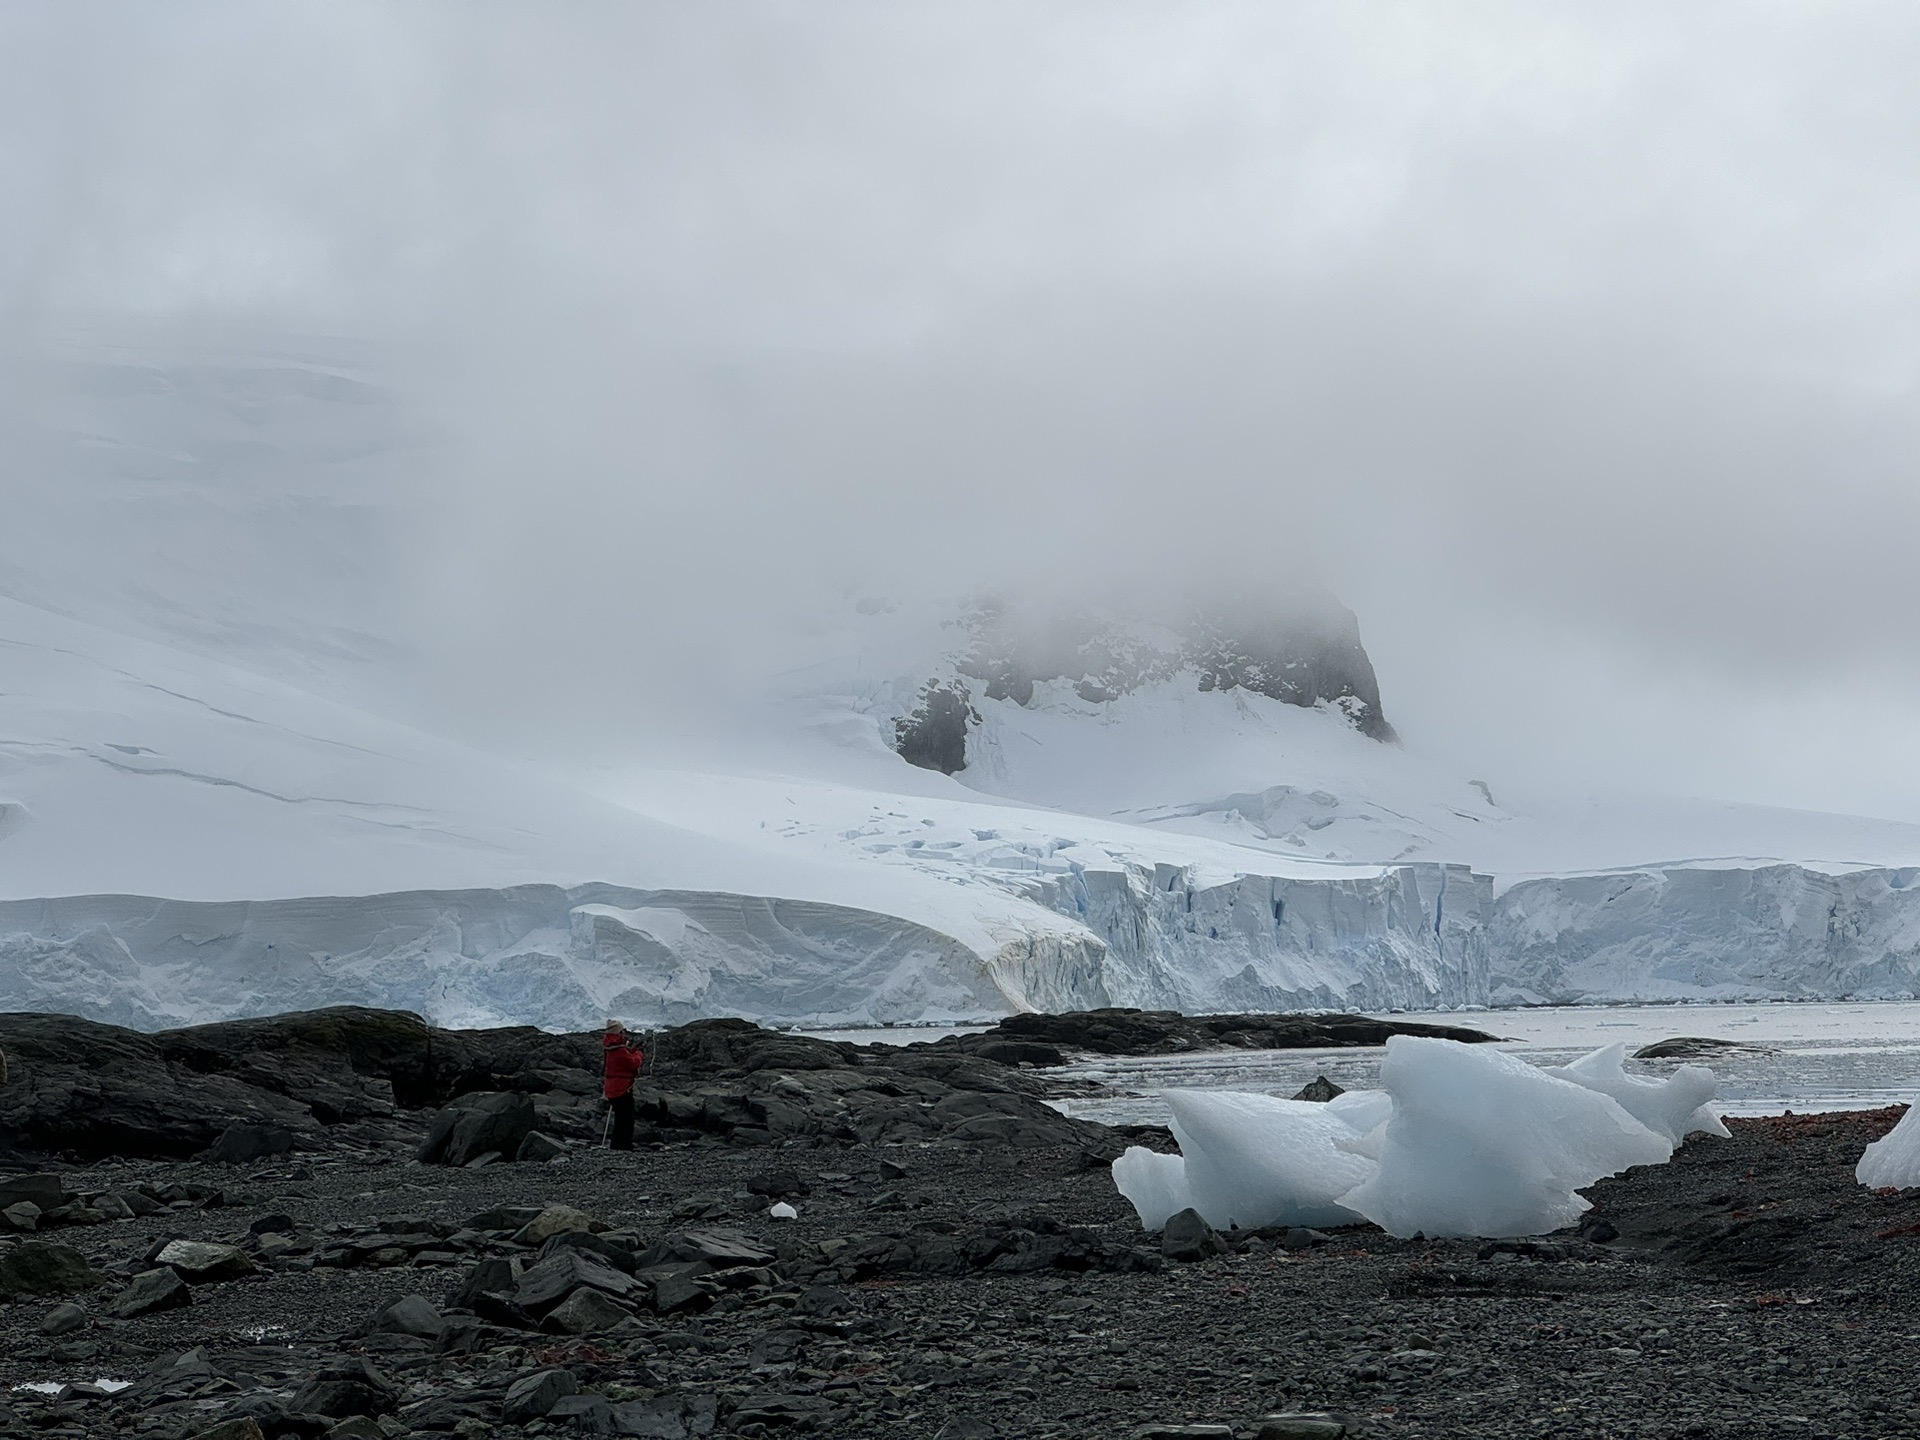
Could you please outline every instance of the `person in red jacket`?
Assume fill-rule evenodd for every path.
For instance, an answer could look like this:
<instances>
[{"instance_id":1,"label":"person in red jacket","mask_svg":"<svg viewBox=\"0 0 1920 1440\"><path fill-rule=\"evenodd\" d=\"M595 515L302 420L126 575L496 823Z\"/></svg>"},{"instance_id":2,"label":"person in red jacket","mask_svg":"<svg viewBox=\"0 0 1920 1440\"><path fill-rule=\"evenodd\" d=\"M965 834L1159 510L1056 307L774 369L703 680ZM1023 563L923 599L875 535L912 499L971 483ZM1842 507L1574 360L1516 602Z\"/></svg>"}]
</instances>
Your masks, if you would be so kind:
<instances>
[{"instance_id":1,"label":"person in red jacket","mask_svg":"<svg viewBox=\"0 0 1920 1440\"><path fill-rule=\"evenodd\" d=\"M604 1062L604 1094L609 1103L611 1115L611 1149L632 1150L635 1113L634 1082L644 1063L644 1054L640 1048L629 1043L624 1023L609 1019L603 1040Z\"/></svg>"}]
</instances>

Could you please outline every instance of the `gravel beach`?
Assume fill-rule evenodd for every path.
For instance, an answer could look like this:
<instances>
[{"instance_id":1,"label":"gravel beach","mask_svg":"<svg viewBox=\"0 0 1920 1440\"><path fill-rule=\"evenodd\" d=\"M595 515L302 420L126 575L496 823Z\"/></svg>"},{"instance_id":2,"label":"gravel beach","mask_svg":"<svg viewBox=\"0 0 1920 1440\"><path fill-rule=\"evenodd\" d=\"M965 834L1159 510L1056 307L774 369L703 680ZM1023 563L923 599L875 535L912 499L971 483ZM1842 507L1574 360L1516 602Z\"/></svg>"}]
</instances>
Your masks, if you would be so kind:
<instances>
[{"instance_id":1,"label":"gravel beach","mask_svg":"<svg viewBox=\"0 0 1920 1440\"><path fill-rule=\"evenodd\" d=\"M96 1197L0 1248L0 1286L13 1262L16 1282L0 1327L0 1435L262 1436L811 1434L855 1437L1392 1436L1894 1436L1920 1433L1912 1401L1920 1250L1920 1193L1871 1194L1852 1180L1860 1150L1899 1118L1889 1111L1734 1121L1731 1141L1695 1137L1667 1165L1636 1169L1590 1188L1594 1208L1579 1228L1526 1241L1397 1240L1369 1227L1232 1233L1181 1251L1142 1231L1103 1164L1118 1143L1165 1138L1080 1125L1067 1137L939 1133L911 1139L681 1135L618 1154L563 1136L556 1160L450 1169L411 1158L428 1115L399 1111L382 1140L238 1163L111 1158L50 1169L73 1196L142 1196L139 1215ZM21 1255L44 1244L74 1251L92 1275L67 1293L20 1294ZM137 1286L171 1289L179 1274L186 1305L125 1314ZM227 1251L159 1253L173 1240L206 1241ZM68 1382L57 1395L18 1388L32 1382ZM133 1382L107 1394L93 1380Z\"/></svg>"}]
</instances>

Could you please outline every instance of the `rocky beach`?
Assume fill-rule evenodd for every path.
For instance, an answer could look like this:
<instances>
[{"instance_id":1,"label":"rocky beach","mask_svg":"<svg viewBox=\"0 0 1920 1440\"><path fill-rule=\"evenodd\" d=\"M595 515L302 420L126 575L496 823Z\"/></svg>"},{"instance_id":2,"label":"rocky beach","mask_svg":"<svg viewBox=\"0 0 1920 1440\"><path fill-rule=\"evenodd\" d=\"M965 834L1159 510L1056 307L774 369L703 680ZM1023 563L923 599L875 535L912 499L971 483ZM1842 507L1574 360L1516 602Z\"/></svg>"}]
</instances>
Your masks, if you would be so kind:
<instances>
[{"instance_id":1,"label":"rocky beach","mask_svg":"<svg viewBox=\"0 0 1920 1440\"><path fill-rule=\"evenodd\" d=\"M983 1034L906 1047L834 1043L715 1020L660 1033L638 1092L639 1148L601 1150L597 1038L518 1030L443 1032L399 1012L341 1009L147 1035L59 1016L0 1016L9 1073L0 1122L0 1436L220 1437L562 1436L1137 1437L1895 1436L1920 1433L1911 1402L1920 1194L1869 1193L1851 1174L1863 1146L1893 1125L1899 1110L1735 1120L1730 1141L1695 1137L1667 1165L1638 1168L1590 1188L1594 1207L1578 1228L1527 1241L1394 1239L1371 1227L1144 1233L1106 1168L1126 1144L1172 1148L1166 1131L1067 1119L1047 1105L1063 1055L1380 1044L1394 1031L1485 1038L1448 1027L1317 1016L1187 1018L1134 1011L1014 1018Z\"/></svg>"}]
</instances>

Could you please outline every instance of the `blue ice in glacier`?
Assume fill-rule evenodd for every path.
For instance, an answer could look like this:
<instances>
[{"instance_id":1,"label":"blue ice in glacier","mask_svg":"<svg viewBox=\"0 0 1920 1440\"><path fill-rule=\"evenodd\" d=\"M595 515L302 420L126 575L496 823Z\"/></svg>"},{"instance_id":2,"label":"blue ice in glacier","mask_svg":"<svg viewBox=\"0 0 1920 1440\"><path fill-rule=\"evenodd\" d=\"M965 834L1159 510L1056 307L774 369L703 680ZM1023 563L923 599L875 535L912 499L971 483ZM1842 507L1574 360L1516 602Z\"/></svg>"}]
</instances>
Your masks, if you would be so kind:
<instances>
[{"instance_id":1,"label":"blue ice in glacier","mask_svg":"<svg viewBox=\"0 0 1920 1440\"><path fill-rule=\"evenodd\" d=\"M1714 1087L1711 1072L1692 1066L1665 1082L1626 1077L1619 1047L1609 1047L1558 1072L1537 1068L1496 1048L1399 1035L1388 1042L1379 1091L1350 1092L1325 1105L1233 1092L1173 1091L1166 1096L1181 1154L1173 1157L1134 1147L1113 1164L1115 1184L1151 1230L1189 1204L1216 1226L1327 1225L1369 1219L1393 1234L1508 1236L1544 1233L1570 1223L1589 1207L1576 1189L1629 1166L1664 1162L1688 1132L1726 1132L1704 1106Z\"/></svg>"}]
</instances>

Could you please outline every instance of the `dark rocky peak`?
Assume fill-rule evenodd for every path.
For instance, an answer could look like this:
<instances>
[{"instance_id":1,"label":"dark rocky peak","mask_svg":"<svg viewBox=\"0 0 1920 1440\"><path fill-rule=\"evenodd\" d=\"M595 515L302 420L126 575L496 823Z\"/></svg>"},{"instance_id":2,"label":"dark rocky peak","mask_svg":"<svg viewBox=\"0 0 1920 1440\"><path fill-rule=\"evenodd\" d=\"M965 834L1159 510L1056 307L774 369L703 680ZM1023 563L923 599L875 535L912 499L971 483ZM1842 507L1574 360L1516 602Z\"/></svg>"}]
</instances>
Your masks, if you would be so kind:
<instances>
[{"instance_id":1,"label":"dark rocky peak","mask_svg":"<svg viewBox=\"0 0 1920 1440\"><path fill-rule=\"evenodd\" d=\"M1103 703L1154 685L1185 680L1202 692L1242 689L1301 707L1336 707L1361 733L1385 742L1397 738L1382 711L1378 683L1353 613L1322 592L1296 589L1226 600L1171 605L1157 618L1112 618L1081 607L1031 605L991 596L974 601L954 626L961 639L951 655L921 687L913 710L896 722L895 748L909 763L950 774L965 769L967 733L980 723L979 702L1010 700L1026 708L1044 682L1066 682L1082 702Z\"/></svg>"}]
</instances>

